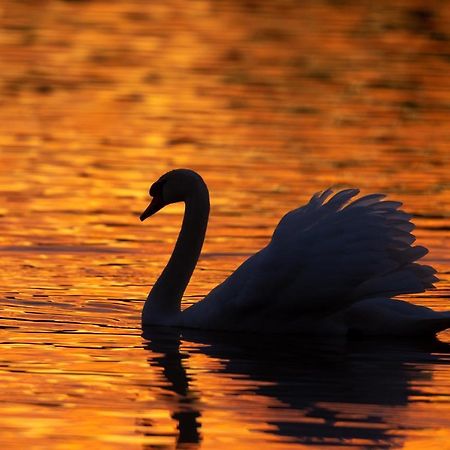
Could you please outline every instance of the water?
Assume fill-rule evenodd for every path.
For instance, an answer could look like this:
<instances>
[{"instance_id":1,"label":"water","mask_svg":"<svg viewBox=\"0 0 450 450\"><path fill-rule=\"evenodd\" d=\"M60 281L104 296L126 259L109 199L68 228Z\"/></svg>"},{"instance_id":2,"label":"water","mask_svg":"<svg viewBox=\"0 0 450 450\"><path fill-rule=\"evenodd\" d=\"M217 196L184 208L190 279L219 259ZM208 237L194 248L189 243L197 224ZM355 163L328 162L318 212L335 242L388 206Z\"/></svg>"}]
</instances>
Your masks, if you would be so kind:
<instances>
[{"instance_id":1,"label":"water","mask_svg":"<svg viewBox=\"0 0 450 450\"><path fill-rule=\"evenodd\" d=\"M414 298L413 302L448 310L450 197L448 140L450 93L448 49L450 12L447 2L279 2L201 1L189 2L94 1L6 2L2 3L0 114L1 173L0 236L2 301L0 315L1 358L0 423L2 448L59 449L95 447L99 449L178 448L445 448L450 437L450 406L449 331L440 334L440 342L301 340L280 341L271 338L159 330L141 336L138 317L149 288L167 261L180 225L182 208L174 205L142 225L137 218L146 205L148 185L170 168L189 167L201 172L210 187L213 208L203 255L186 294L184 306L198 300L248 256L266 243L281 215L325 187L360 186L363 192L382 191L405 202L405 208L416 215L418 241L432 250L425 259L440 271L438 289Z\"/></svg>"}]
</instances>

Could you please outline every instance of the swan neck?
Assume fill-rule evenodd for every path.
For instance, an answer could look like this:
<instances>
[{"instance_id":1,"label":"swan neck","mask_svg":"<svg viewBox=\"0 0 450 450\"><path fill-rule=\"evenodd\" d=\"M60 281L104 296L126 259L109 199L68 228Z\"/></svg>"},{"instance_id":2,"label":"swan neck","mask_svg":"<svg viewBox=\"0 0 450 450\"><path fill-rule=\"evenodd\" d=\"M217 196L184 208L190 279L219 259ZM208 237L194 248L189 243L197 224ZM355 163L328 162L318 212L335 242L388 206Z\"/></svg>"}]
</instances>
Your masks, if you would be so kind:
<instances>
[{"instance_id":1,"label":"swan neck","mask_svg":"<svg viewBox=\"0 0 450 450\"><path fill-rule=\"evenodd\" d=\"M189 282L198 260L203 244L206 232L210 208L208 191L206 186L203 182L195 192L185 200L185 210L181 229L172 254L165 268L150 292L143 311L143 323L172 324L171 320L180 312L181 300L184 292Z\"/></svg>"}]
</instances>

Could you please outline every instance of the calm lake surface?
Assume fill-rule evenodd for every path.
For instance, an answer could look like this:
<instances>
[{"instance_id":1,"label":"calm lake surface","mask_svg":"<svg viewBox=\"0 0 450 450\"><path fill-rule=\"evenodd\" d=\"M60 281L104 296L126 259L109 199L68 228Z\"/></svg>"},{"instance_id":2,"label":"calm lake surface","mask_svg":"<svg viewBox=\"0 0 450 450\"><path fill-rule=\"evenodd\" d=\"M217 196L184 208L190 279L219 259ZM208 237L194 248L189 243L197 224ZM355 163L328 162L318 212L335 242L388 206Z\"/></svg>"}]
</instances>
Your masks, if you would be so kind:
<instances>
[{"instance_id":1,"label":"calm lake surface","mask_svg":"<svg viewBox=\"0 0 450 450\"><path fill-rule=\"evenodd\" d=\"M147 292L166 263L181 224L182 206L171 206L143 225L137 217L147 204L149 184L170 168L189 167L201 173L211 189L212 213L203 255L184 299L184 307L199 300L251 253L266 244L279 217L325 187L359 186L363 193L386 192L416 216L418 242L431 248L425 260L437 268L441 281L434 291L407 299L440 310L449 309L450 285L450 151L450 3L443 1L176 1L3 1L0 7L0 138L1 152L0 255L1 302L0 307L0 439L2 449L221 449L374 448L449 449L450 433L450 330L439 335L439 342L405 342L398 340L289 339L153 329L142 335L140 313Z\"/></svg>"}]
</instances>

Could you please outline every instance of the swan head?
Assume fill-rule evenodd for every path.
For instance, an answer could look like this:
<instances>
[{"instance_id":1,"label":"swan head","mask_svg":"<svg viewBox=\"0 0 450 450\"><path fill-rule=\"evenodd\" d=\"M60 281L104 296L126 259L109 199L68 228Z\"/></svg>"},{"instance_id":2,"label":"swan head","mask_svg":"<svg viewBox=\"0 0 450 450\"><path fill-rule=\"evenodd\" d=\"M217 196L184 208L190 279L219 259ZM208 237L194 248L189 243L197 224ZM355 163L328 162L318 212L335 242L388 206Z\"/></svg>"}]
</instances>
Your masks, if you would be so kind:
<instances>
[{"instance_id":1,"label":"swan head","mask_svg":"<svg viewBox=\"0 0 450 450\"><path fill-rule=\"evenodd\" d=\"M152 199L149 205L141 215L139 220L143 221L157 212L164 207L170 204L180 202L184 202L192 196L196 191L199 184L205 185L203 179L195 172L189 169L176 169L162 175L156 182L151 185L149 192Z\"/></svg>"}]
</instances>

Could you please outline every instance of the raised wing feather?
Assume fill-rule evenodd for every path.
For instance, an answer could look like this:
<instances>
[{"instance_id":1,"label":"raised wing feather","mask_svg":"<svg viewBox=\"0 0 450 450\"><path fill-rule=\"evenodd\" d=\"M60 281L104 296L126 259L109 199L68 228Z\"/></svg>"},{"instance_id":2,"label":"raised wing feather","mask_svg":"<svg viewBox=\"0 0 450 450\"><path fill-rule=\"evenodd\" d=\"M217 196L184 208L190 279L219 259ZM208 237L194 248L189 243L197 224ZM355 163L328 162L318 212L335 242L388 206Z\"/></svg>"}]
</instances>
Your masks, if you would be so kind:
<instances>
[{"instance_id":1,"label":"raised wing feather","mask_svg":"<svg viewBox=\"0 0 450 450\"><path fill-rule=\"evenodd\" d=\"M428 251L422 247L410 247L415 239L411 232L414 226L410 221L411 216L398 209L402 203L383 200L384 194L371 194L349 202L359 191L355 189L347 189L339 192L325 202L332 192L328 190L314 195L307 205L290 212L283 217L276 229L269 245L242 264L228 279L211 292L214 301L221 300L224 307L247 314L251 311L255 313L285 317L302 314L328 314L347 307L351 304L360 300L377 296L394 296L407 293L421 292L430 287L436 279L434 269L415 262Z\"/></svg>"}]
</instances>

